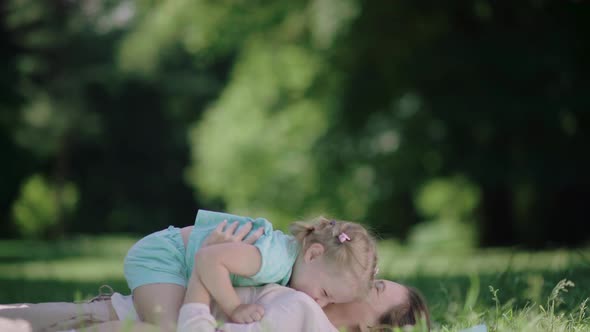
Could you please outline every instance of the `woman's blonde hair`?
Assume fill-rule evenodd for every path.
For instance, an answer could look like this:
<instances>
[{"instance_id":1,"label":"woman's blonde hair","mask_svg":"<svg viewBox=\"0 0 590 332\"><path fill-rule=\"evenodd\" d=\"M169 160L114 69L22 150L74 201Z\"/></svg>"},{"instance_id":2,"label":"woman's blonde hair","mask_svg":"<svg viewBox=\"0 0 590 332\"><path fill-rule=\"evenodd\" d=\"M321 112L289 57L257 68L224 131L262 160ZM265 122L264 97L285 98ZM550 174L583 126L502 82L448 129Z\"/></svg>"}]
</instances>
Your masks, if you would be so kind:
<instances>
[{"instance_id":1,"label":"woman's blonde hair","mask_svg":"<svg viewBox=\"0 0 590 332\"><path fill-rule=\"evenodd\" d=\"M292 235L301 243L303 252L312 244L317 243L321 244L324 248L324 253L329 262L340 268L345 269L359 282L362 297L373 287L377 261L375 240L363 226L354 222L334 220L323 217L319 217L309 222L304 222L300 221L292 223L289 228Z\"/></svg>"}]
</instances>

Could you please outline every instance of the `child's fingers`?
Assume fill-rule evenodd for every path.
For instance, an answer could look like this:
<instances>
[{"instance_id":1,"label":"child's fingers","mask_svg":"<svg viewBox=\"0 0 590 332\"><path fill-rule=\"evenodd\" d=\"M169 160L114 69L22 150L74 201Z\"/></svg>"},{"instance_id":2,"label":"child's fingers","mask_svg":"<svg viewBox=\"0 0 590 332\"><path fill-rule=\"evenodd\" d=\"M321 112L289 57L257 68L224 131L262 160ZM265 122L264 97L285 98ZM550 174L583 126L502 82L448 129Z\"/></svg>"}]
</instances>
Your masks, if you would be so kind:
<instances>
[{"instance_id":1,"label":"child's fingers","mask_svg":"<svg viewBox=\"0 0 590 332\"><path fill-rule=\"evenodd\" d=\"M257 304L254 310L251 314L251 317L255 320L253 321L257 321L261 320L264 315L264 309L262 306L258 305Z\"/></svg>"},{"instance_id":2,"label":"child's fingers","mask_svg":"<svg viewBox=\"0 0 590 332\"><path fill-rule=\"evenodd\" d=\"M252 228L252 224L251 222L247 222L237 233L233 234L233 239L235 242L239 242L243 240L245 236L249 233Z\"/></svg>"},{"instance_id":3,"label":"child's fingers","mask_svg":"<svg viewBox=\"0 0 590 332\"><path fill-rule=\"evenodd\" d=\"M245 320L249 323L261 320L264 314L264 310L262 306L256 304L253 304L249 305L245 313Z\"/></svg>"},{"instance_id":4,"label":"child's fingers","mask_svg":"<svg viewBox=\"0 0 590 332\"><path fill-rule=\"evenodd\" d=\"M243 241L244 243L251 244L255 243L264 233L264 229L263 227L259 227L254 233L250 234L250 236Z\"/></svg>"},{"instance_id":5,"label":"child's fingers","mask_svg":"<svg viewBox=\"0 0 590 332\"><path fill-rule=\"evenodd\" d=\"M231 238L235 231L239 225L240 224L236 221L234 221L230 226L229 225L225 231L225 234L228 239Z\"/></svg>"},{"instance_id":6,"label":"child's fingers","mask_svg":"<svg viewBox=\"0 0 590 332\"><path fill-rule=\"evenodd\" d=\"M256 312L253 312L250 316L253 321L257 321L261 320L262 317L263 316Z\"/></svg>"},{"instance_id":7,"label":"child's fingers","mask_svg":"<svg viewBox=\"0 0 590 332\"><path fill-rule=\"evenodd\" d=\"M255 304L243 304L236 308L230 316L231 320L236 323L251 323L255 321L259 321L263 317L264 313L264 309L261 305Z\"/></svg>"},{"instance_id":8,"label":"child's fingers","mask_svg":"<svg viewBox=\"0 0 590 332\"><path fill-rule=\"evenodd\" d=\"M227 220L224 220L216 227L215 232L220 233L224 232L223 231L223 229L227 223Z\"/></svg>"}]
</instances>

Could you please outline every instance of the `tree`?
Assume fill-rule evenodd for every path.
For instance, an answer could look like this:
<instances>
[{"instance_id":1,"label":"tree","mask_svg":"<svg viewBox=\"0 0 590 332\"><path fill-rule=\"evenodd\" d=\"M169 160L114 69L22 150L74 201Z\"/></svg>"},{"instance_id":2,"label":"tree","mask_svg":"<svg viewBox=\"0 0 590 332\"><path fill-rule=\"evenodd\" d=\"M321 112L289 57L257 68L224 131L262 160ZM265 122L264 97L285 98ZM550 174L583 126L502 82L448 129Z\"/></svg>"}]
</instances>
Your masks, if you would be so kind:
<instances>
[{"instance_id":1,"label":"tree","mask_svg":"<svg viewBox=\"0 0 590 332\"><path fill-rule=\"evenodd\" d=\"M56 193L56 231L51 234L59 237L68 232L148 232L173 224L190 224L193 220L197 200L184 182L182 173L188 158L186 127L200 116L202 105L215 96L226 72L227 58L220 57L210 60L207 66L197 64L181 50L167 53L174 55L160 63L161 67L146 75L119 63L118 50L123 38L134 24L134 17L143 15L143 9L128 2L62 2L11 1L5 5L4 13L7 33L14 46L10 54L17 70L11 83L16 95L23 97L12 104L12 113L0 133L21 158L17 176L8 182L3 200L2 214L8 221L21 184L30 176L39 173L50 182ZM67 183L72 183L79 195L74 211L66 218L62 196Z\"/></svg>"},{"instance_id":2,"label":"tree","mask_svg":"<svg viewBox=\"0 0 590 332\"><path fill-rule=\"evenodd\" d=\"M588 8L578 3L553 0L528 2L446 1L335 0L223 2L181 0L138 4L127 24L106 34L95 25L76 31L60 21L57 31L69 31L67 48L55 40L49 44L73 62L64 65L65 80L47 80L27 98L25 114L51 109L64 116L52 116L48 129L61 134L33 146L51 151L49 160L60 160L58 151L67 151L69 171L80 192L80 212L97 211L94 201L102 201L113 211L96 213L90 220L110 219L111 228L142 230L141 220L157 218L151 225L161 225L171 216L189 217L167 211L164 201L180 197L179 210L190 204L179 175L190 160L185 177L198 197L232 212L267 216L279 224L321 213L366 222L384 236L406 237L414 225L431 217L419 210L421 188L437 188L439 182L457 178L474 190L446 190L469 201L481 246L524 244L533 248L555 244L576 245L588 239L584 202L590 191L589 156L583 149L588 141L589 118L587 97L589 48L584 37L590 25ZM65 50L85 48L93 51L67 56ZM78 127L87 137L70 144ZM101 184L104 176L116 179L112 187ZM90 68L102 75L80 75ZM126 123L148 130L127 130ZM116 11L106 8L97 18ZM77 68L74 59L83 59ZM173 166L161 160L174 160Z\"/></svg>"}]
</instances>

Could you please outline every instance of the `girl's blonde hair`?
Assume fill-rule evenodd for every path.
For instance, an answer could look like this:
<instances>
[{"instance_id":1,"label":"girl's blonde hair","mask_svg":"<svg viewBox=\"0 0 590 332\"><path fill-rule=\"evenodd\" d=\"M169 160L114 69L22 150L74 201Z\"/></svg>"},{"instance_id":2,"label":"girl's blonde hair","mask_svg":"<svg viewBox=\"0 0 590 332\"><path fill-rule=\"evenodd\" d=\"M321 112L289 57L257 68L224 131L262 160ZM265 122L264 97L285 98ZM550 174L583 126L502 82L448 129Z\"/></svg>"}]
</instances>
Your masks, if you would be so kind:
<instances>
[{"instance_id":1,"label":"girl's blonde hair","mask_svg":"<svg viewBox=\"0 0 590 332\"><path fill-rule=\"evenodd\" d=\"M324 253L329 262L351 274L359 284L362 297L373 287L377 261L375 240L363 226L354 222L334 220L323 217L319 217L309 222L304 222L300 221L292 223L289 228L292 235L301 243L303 252L312 244L317 243L321 244L324 248Z\"/></svg>"}]
</instances>

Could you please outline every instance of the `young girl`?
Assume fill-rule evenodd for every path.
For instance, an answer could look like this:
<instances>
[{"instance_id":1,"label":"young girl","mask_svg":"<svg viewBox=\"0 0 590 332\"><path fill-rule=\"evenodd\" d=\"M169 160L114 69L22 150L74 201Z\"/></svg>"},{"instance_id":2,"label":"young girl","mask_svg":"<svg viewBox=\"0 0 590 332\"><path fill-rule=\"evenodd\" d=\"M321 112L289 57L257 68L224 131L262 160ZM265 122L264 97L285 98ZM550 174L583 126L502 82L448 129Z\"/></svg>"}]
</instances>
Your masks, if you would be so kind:
<instances>
[{"instance_id":1,"label":"young girl","mask_svg":"<svg viewBox=\"0 0 590 332\"><path fill-rule=\"evenodd\" d=\"M242 305L232 286L250 286L276 283L289 286L307 294L322 306L331 303L350 302L364 295L372 285L376 262L376 252L374 240L363 227L355 223L318 218L311 223L296 222L291 225L291 236L278 231L274 231L270 222L262 218L253 219L222 213L200 210L197 215L195 225L181 229L172 227L150 235L141 240L130 249L125 260L125 276L132 291L135 306L140 319L150 323L159 324L162 329L173 330L184 298L188 279L193 270L224 312L235 322L248 322L259 320L263 314L263 308L257 305ZM220 244L199 249L205 238L227 220L235 220L245 230L253 229L264 232L253 245L240 242Z\"/></svg>"}]
</instances>

